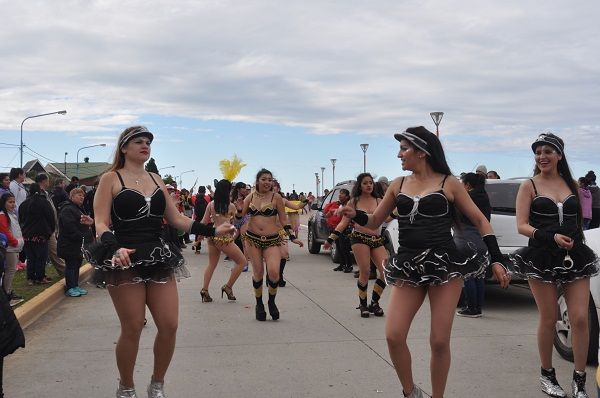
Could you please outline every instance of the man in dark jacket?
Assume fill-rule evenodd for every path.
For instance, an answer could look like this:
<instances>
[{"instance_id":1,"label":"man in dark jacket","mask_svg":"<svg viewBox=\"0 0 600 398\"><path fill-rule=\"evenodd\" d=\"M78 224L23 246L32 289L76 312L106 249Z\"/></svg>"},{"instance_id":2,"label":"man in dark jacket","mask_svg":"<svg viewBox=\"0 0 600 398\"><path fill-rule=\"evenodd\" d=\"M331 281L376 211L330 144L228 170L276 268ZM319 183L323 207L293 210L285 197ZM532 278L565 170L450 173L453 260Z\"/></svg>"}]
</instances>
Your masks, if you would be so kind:
<instances>
[{"instance_id":1,"label":"man in dark jacket","mask_svg":"<svg viewBox=\"0 0 600 398\"><path fill-rule=\"evenodd\" d=\"M65 189L65 184L64 180L59 178L55 181L55 186L51 194L51 198L55 208L58 212L61 204L69 199L69 196Z\"/></svg>"},{"instance_id":2,"label":"man in dark jacket","mask_svg":"<svg viewBox=\"0 0 600 398\"><path fill-rule=\"evenodd\" d=\"M33 183L30 187L30 195L21 205L19 209L19 221L25 243L24 247L27 257L27 276L29 285L50 283L50 279L45 276L45 267L48 260L48 242L56 227L54 210L46 195L41 189L39 184Z\"/></svg>"}]
</instances>

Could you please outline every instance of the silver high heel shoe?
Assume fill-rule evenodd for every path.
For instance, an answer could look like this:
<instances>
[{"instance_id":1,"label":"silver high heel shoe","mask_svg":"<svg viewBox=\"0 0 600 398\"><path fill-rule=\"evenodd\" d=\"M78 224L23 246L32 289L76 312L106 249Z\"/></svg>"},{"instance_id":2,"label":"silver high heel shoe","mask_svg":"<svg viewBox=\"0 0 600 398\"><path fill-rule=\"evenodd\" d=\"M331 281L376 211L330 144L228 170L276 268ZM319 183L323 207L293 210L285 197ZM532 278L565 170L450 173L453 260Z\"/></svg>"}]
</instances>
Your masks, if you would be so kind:
<instances>
[{"instance_id":1,"label":"silver high heel shoe","mask_svg":"<svg viewBox=\"0 0 600 398\"><path fill-rule=\"evenodd\" d=\"M148 398L166 398L166 396L164 392L164 382L159 382L153 381L151 378L151 382L148 386Z\"/></svg>"},{"instance_id":2,"label":"silver high heel shoe","mask_svg":"<svg viewBox=\"0 0 600 398\"><path fill-rule=\"evenodd\" d=\"M116 398L137 398L136 392L134 387L126 387L122 385L119 382L119 386L116 392Z\"/></svg>"},{"instance_id":3,"label":"silver high heel shoe","mask_svg":"<svg viewBox=\"0 0 600 398\"><path fill-rule=\"evenodd\" d=\"M405 394L403 390L403 395L407 398L423 398L423 394L421 389L415 384L410 394L406 395Z\"/></svg>"}]
</instances>

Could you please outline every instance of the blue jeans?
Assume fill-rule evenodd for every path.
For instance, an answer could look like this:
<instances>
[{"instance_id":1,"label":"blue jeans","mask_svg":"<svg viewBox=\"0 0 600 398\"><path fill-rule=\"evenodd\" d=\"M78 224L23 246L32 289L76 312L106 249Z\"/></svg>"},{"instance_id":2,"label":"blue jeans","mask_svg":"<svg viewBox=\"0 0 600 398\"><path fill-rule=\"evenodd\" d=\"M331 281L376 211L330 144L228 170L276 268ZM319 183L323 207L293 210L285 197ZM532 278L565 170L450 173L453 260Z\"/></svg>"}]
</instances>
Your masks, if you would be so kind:
<instances>
[{"instance_id":1,"label":"blue jeans","mask_svg":"<svg viewBox=\"0 0 600 398\"><path fill-rule=\"evenodd\" d=\"M75 257L70 257L64 258L65 262L65 282L67 290L71 288L78 287L79 272L82 261L82 257L78 257L74 256Z\"/></svg>"},{"instance_id":2,"label":"blue jeans","mask_svg":"<svg viewBox=\"0 0 600 398\"><path fill-rule=\"evenodd\" d=\"M48 261L49 252L48 247L48 241L43 242L25 241L24 250L26 252L27 262L27 279L35 281L41 281L45 276L45 268Z\"/></svg>"},{"instance_id":3,"label":"blue jeans","mask_svg":"<svg viewBox=\"0 0 600 398\"><path fill-rule=\"evenodd\" d=\"M484 278L472 278L465 281L464 285L467 307L476 310L481 310L484 301L485 287L485 282Z\"/></svg>"}]
</instances>

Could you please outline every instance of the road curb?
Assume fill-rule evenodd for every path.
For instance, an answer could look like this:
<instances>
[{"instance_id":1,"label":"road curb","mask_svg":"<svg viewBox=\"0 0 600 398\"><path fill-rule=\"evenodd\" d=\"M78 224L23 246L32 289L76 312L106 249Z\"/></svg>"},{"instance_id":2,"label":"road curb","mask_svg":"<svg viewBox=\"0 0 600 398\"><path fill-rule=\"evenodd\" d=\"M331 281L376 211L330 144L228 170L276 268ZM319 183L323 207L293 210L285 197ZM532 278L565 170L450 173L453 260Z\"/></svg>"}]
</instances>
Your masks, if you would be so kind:
<instances>
[{"instance_id":1,"label":"road curb","mask_svg":"<svg viewBox=\"0 0 600 398\"><path fill-rule=\"evenodd\" d=\"M24 329L31 325L40 317L59 303L66 297L64 293L64 278L63 278L22 305L16 308L14 312L22 328ZM79 281L83 282L87 280L92 276L93 268L90 264L86 264L80 267Z\"/></svg>"}]
</instances>

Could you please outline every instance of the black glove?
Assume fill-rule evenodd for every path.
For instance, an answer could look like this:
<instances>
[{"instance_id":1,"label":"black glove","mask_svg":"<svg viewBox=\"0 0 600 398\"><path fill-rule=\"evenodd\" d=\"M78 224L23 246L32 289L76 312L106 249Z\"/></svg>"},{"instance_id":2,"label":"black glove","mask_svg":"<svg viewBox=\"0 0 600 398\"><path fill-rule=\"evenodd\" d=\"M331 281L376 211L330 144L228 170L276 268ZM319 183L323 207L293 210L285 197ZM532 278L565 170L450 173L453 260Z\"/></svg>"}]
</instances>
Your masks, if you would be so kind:
<instances>
[{"instance_id":1,"label":"black glove","mask_svg":"<svg viewBox=\"0 0 600 398\"><path fill-rule=\"evenodd\" d=\"M191 226L190 233L196 235L200 235L208 237L215 236L215 232L216 230L214 227L201 223L197 221L194 221Z\"/></svg>"},{"instance_id":2,"label":"black glove","mask_svg":"<svg viewBox=\"0 0 600 398\"><path fill-rule=\"evenodd\" d=\"M106 231L101 235L100 240L102 244L106 249L108 253L114 253L119 249L121 248L115 236L112 232L108 231Z\"/></svg>"},{"instance_id":3,"label":"black glove","mask_svg":"<svg viewBox=\"0 0 600 398\"><path fill-rule=\"evenodd\" d=\"M533 235L533 239L539 242L540 242L552 245L553 244L557 246L557 244L554 238L555 234L544 230L539 229L535 229Z\"/></svg>"},{"instance_id":4,"label":"black glove","mask_svg":"<svg viewBox=\"0 0 600 398\"><path fill-rule=\"evenodd\" d=\"M352 217L353 221L362 226L366 225L369 222L367 213L361 210L356 210L356 214L353 218Z\"/></svg>"},{"instance_id":5,"label":"black glove","mask_svg":"<svg viewBox=\"0 0 600 398\"><path fill-rule=\"evenodd\" d=\"M490 234L483 237L483 240L487 247L491 259L491 263L498 263L502 264L503 256L501 252L495 235Z\"/></svg>"}]
</instances>

